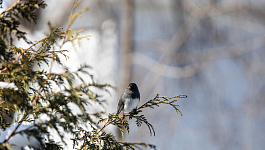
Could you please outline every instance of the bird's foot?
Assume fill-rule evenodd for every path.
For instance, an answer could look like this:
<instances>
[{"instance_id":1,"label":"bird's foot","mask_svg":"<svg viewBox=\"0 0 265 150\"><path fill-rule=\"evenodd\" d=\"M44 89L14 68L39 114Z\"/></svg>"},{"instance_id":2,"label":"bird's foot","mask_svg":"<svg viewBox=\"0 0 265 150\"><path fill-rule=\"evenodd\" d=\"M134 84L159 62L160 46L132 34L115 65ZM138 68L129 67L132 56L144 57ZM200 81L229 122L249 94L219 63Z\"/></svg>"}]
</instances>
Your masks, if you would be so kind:
<instances>
[{"instance_id":1,"label":"bird's foot","mask_svg":"<svg viewBox=\"0 0 265 150\"><path fill-rule=\"evenodd\" d=\"M138 114L137 109L133 109L130 113L129 119L132 119L132 115L133 116Z\"/></svg>"}]
</instances>

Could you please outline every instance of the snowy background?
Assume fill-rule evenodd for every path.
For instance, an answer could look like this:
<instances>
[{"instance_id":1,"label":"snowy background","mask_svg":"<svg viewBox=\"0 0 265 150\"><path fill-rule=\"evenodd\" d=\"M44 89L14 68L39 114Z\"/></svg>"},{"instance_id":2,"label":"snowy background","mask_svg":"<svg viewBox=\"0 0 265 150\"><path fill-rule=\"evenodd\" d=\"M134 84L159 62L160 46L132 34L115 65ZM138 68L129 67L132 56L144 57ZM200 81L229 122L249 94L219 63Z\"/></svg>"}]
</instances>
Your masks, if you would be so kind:
<instances>
[{"instance_id":1,"label":"snowy background","mask_svg":"<svg viewBox=\"0 0 265 150\"><path fill-rule=\"evenodd\" d=\"M168 96L174 96L180 94L188 94L188 99L179 99L180 109L184 116L176 116L173 108L167 107L160 107L156 111L150 110L144 112L156 129L156 137L150 137L146 127L142 127L137 131L132 125L130 135L126 135L124 141L131 141L136 142L141 141L157 145L157 149L205 150L234 149L257 150L265 148L264 138L265 118L265 101L263 97L265 93L265 35L265 10L264 12L265 2L261 0L229 0L224 1L208 0L187 0L183 1L173 0L135 0L131 1L119 0L91 0L82 2L78 9L89 7L89 11L85 12L75 23L72 29L85 28L84 34L90 35L89 40L83 41L81 47L76 51L69 45L63 48L71 50L69 54L70 59L65 62L69 67L74 68L85 63L93 67L96 79L102 83L109 83L117 87L118 91L114 91L109 99L107 108L109 112L115 112L118 97L129 82L137 82L141 95L141 104L152 98L157 94ZM47 8L38 12L38 25L24 25L31 39L40 40L47 31L47 20L54 25L65 27L73 4L73 0L47 0ZM3 0L3 10L14 4L15 0L8 1ZM55 66L52 71L57 71Z\"/></svg>"}]
</instances>

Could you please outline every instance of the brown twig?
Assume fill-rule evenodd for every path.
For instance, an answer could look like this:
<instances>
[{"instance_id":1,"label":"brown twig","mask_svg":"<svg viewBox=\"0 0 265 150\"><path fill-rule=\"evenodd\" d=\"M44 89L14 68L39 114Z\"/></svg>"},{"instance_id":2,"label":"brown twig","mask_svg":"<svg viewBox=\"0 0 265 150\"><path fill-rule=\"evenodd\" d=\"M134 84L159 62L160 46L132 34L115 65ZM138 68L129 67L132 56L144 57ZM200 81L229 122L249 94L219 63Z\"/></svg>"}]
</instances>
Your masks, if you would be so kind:
<instances>
[{"instance_id":1,"label":"brown twig","mask_svg":"<svg viewBox=\"0 0 265 150\"><path fill-rule=\"evenodd\" d=\"M101 132L104 128L108 126L110 123L108 120L101 128L97 133Z\"/></svg>"},{"instance_id":2,"label":"brown twig","mask_svg":"<svg viewBox=\"0 0 265 150\"><path fill-rule=\"evenodd\" d=\"M38 43L38 42L31 45L31 46L23 51L22 52L12 63L15 64L13 63L17 62L22 55L23 54L27 51Z\"/></svg>"},{"instance_id":3,"label":"brown twig","mask_svg":"<svg viewBox=\"0 0 265 150\"><path fill-rule=\"evenodd\" d=\"M97 134L100 132L106 127L110 124L109 119L97 132ZM82 147L81 145L81 150L85 145L86 139L85 141L86 137L86 134L84 140ZM96 137L96 135L92 137L89 141L90 143L91 139L95 139ZM116 118L116 120L117 120L117 119Z\"/></svg>"},{"instance_id":4,"label":"brown twig","mask_svg":"<svg viewBox=\"0 0 265 150\"><path fill-rule=\"evenodd\" d=\"M19 3L21 2L21 0L17 0L17 2L15 3L9 8L1 13L2 14L3 14L9 11Z\"/></svg>"},{"instance_id":5,"label":"brown twig","mask_svg":"<svg viewBox=\"0 0 265 150\"><path fill-rule=\"evenodd\" d=\"M43 45L38 48L34 55L33 54L29 60L30 61L37 55L41 48L45 49L44 48L46 44L47 46L47 43L44 43Z\"/></svg>"},{"instance_id":6,"label":"brown twig","mask_svg":"<svg viewBox=\"0 0 265 150\"><path fill-rule=\"evenodd\" d=\"M100 129L97 133L101 132L102 130L110 124L110 123L109 119ZM125 116L128 116L133 112L135 111L132 111L124 115ZM142 107L137 108L137 110L139 110L143 108L146 108L144 107L140 106ZM121 118L118 118L113 121L116 121L120 119ZM119 117L123 117L123 116L119 116Z\"/></svg>"},{"instance_id":7,"label":"brown twig","mask_svg":"<svg viewBox=\"0 0 265 150\"><path fill-rule=\"evenodd\" d=\"M101 132L106 126L107 128L108 124L109 126L111 122L108 120L97 132L98 135L100 131ZM118 117L122 117L120 118L118 118L113 121L113 122L117 121L122 118L124 116L120 116ZM85 139L81 148L82 149L85 145ZM131 112L128 113L124 115L125 116L129 116ZM96 138L96 137L96 135L91 138L92 139ZM137 110L141 109L140 106ZM89 143L91 141L90 139ZM133 111L132 110L132 112L133 112Z\"/></svg>"},{"instance_id":8,"label":"brown twig","mask_svg":"<svg viewBox=\"0 0 265 150\"><path fill-rule=\"evenodd\" d=\"M50 66L48 75L47 76L47 77L39 88L38 91L37 95L36 96L31 104L32 107L37 101L40 96L40 94L42 86L44 86L44 84L48 81L51 74L51 70L52 70L53 63L55 56L55 54L53 54Z\"/></svg>"},{"instance_id":9,"label":"brown twig","mask_svg":"<svg viewBox=\"0 0 265 150\"><path fill-rule=\"evenodd\" d=\"M0 73L2 75L10 75L10 73Z\"/></svg>"},{"instance_id":10,"label":"brown twig","mask_svg":"<svg viewBox=\"0 0 265 150\"><path fill-rule=\"evenodd\" d=\"M2 70L0 70L0 75L9 75L11 73L1 73L6 70L7 70L7 67L6 67Z\"/></svg>"},{"instance_id":11,"label":"brown twig","mask_svg":"<svg viewBox=\"0 0 265 150\"><path fill-rule=\"evenodd\" d=\"M13 64L19 60L19 59L22 55L23 54L29 50L31 48L37 44L38 44L38 42L33 44L30 46L30 47L22 51L22 53L12 62ZM9 75L9 73L2 73L7 70L7 67L3 68L5 69L0 70L0 75Z\"/></svg>"},{"instance_id":12,"label":"brown twig","mask_svg":"<svg viewBox=\"0 0 265 150\"><path fill-rule=\"evenodd\" d=\"M27 114L25 114L14 130L12 132L4 141L3 143L6 143L11 137L15 135L17 130L20 126L24 120L26 118Z\"/></svg>"},{"instance_id":13,"label":"brown twig","mask_svg":"<svg viewBox=\"0 0 265 150\"><path fill-rule=\"evenodd\" d=\"M5 101L1 101L3 102L0 102L0 104L1 106L4 102L5 104Z\"/></svg>"},{"instance_id":14,"label":"brown twig","mask_svg":"<svg viewBox=\"0 0 265 150\"><path fill-rule=\"evenodd\" d=\"M102 130L110 124L110 123L109 119L100 129L100 131L99 129L97 133L101 132ZM125 116L129 116L131 113L132 112L134 111L132 111L128 113L124 115ZM113 121L116 121L120 119L121 118L118 118ZM142 108L138 108L137 110L141 109ZM123 116L119 116L119 117L123 117Z\"/></svg>"}]
</instances>

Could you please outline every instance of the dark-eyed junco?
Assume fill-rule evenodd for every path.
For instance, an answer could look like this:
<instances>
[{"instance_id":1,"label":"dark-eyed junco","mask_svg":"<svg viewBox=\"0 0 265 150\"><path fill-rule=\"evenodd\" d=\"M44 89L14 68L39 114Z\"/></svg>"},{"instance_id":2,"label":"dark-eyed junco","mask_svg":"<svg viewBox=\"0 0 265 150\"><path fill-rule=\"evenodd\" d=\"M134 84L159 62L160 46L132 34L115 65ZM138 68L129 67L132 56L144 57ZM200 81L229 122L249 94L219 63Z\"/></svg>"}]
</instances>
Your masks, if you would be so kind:
<instances>
[{"instance_id":1,"label":"dark-eyed junco","mask_svg":"<svg viewBox=\"0 0 265 150\"><path fill-rule=\"evenodd\" d=\"M121 96L119 100L117 110L117 114L119 114L122 110L123 112L123 116L124 114L124 113L128 113L132 111L137 109L138 104L140 100L140 95L137 85L134 83L130 83Z\"/></svg>"}]
</instances>

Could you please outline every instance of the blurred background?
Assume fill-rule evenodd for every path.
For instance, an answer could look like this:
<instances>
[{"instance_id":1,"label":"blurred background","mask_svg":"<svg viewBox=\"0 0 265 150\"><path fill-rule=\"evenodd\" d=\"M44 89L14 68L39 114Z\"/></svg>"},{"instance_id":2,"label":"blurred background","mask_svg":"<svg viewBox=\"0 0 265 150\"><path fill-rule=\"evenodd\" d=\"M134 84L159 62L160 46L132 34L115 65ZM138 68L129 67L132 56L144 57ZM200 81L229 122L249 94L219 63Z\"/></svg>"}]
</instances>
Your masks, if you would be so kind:
<instances>
[{"instance_id":1,"label":"blurred background","mask_svg":"<svg viewBox=\"0 0 265 150\"><path fill-rule=\"evenodd\" d=\"M82 41L80 48L74 50L69 43L65 48L71 50L69 54L70 59L64 62L70 67L75 68L82 64L87 63L93 67L96 79L102 83L110 83L118 88L109 98L107 108L110 113L115 112L118 98L129 82L137 82L141 95L140 105L152 98L158 93L165 96L173 96L186 93L188 99L179 99L178 103L184 116L176 116L174 109L168 106L142 111L155 128L156 136L150 136L148 129L144 125L137 131L131 120L130 134L125 136L124 141L135 142L145 142L157 145L157 149L204 150L235 149L246 150L260 150L265 148L265 108L265 101L263 97L265 93L265 8L265 1L258 0L162 0L86 0L79 5L78 10L88 7L89 11L85 12L75 23L71 29L84 28L84 35L89 35L89 40ZM41 39L48 31L47 24L48 20L55 26L66 27L71 9L73 5L74 0L46 0L47 8L38 12L38 24L22 24L34 42ZM3 0L3 8L7 8L16 2L16 0ZM108 129L116 132L116 129Z\"/></svg>"}]
</instances>

